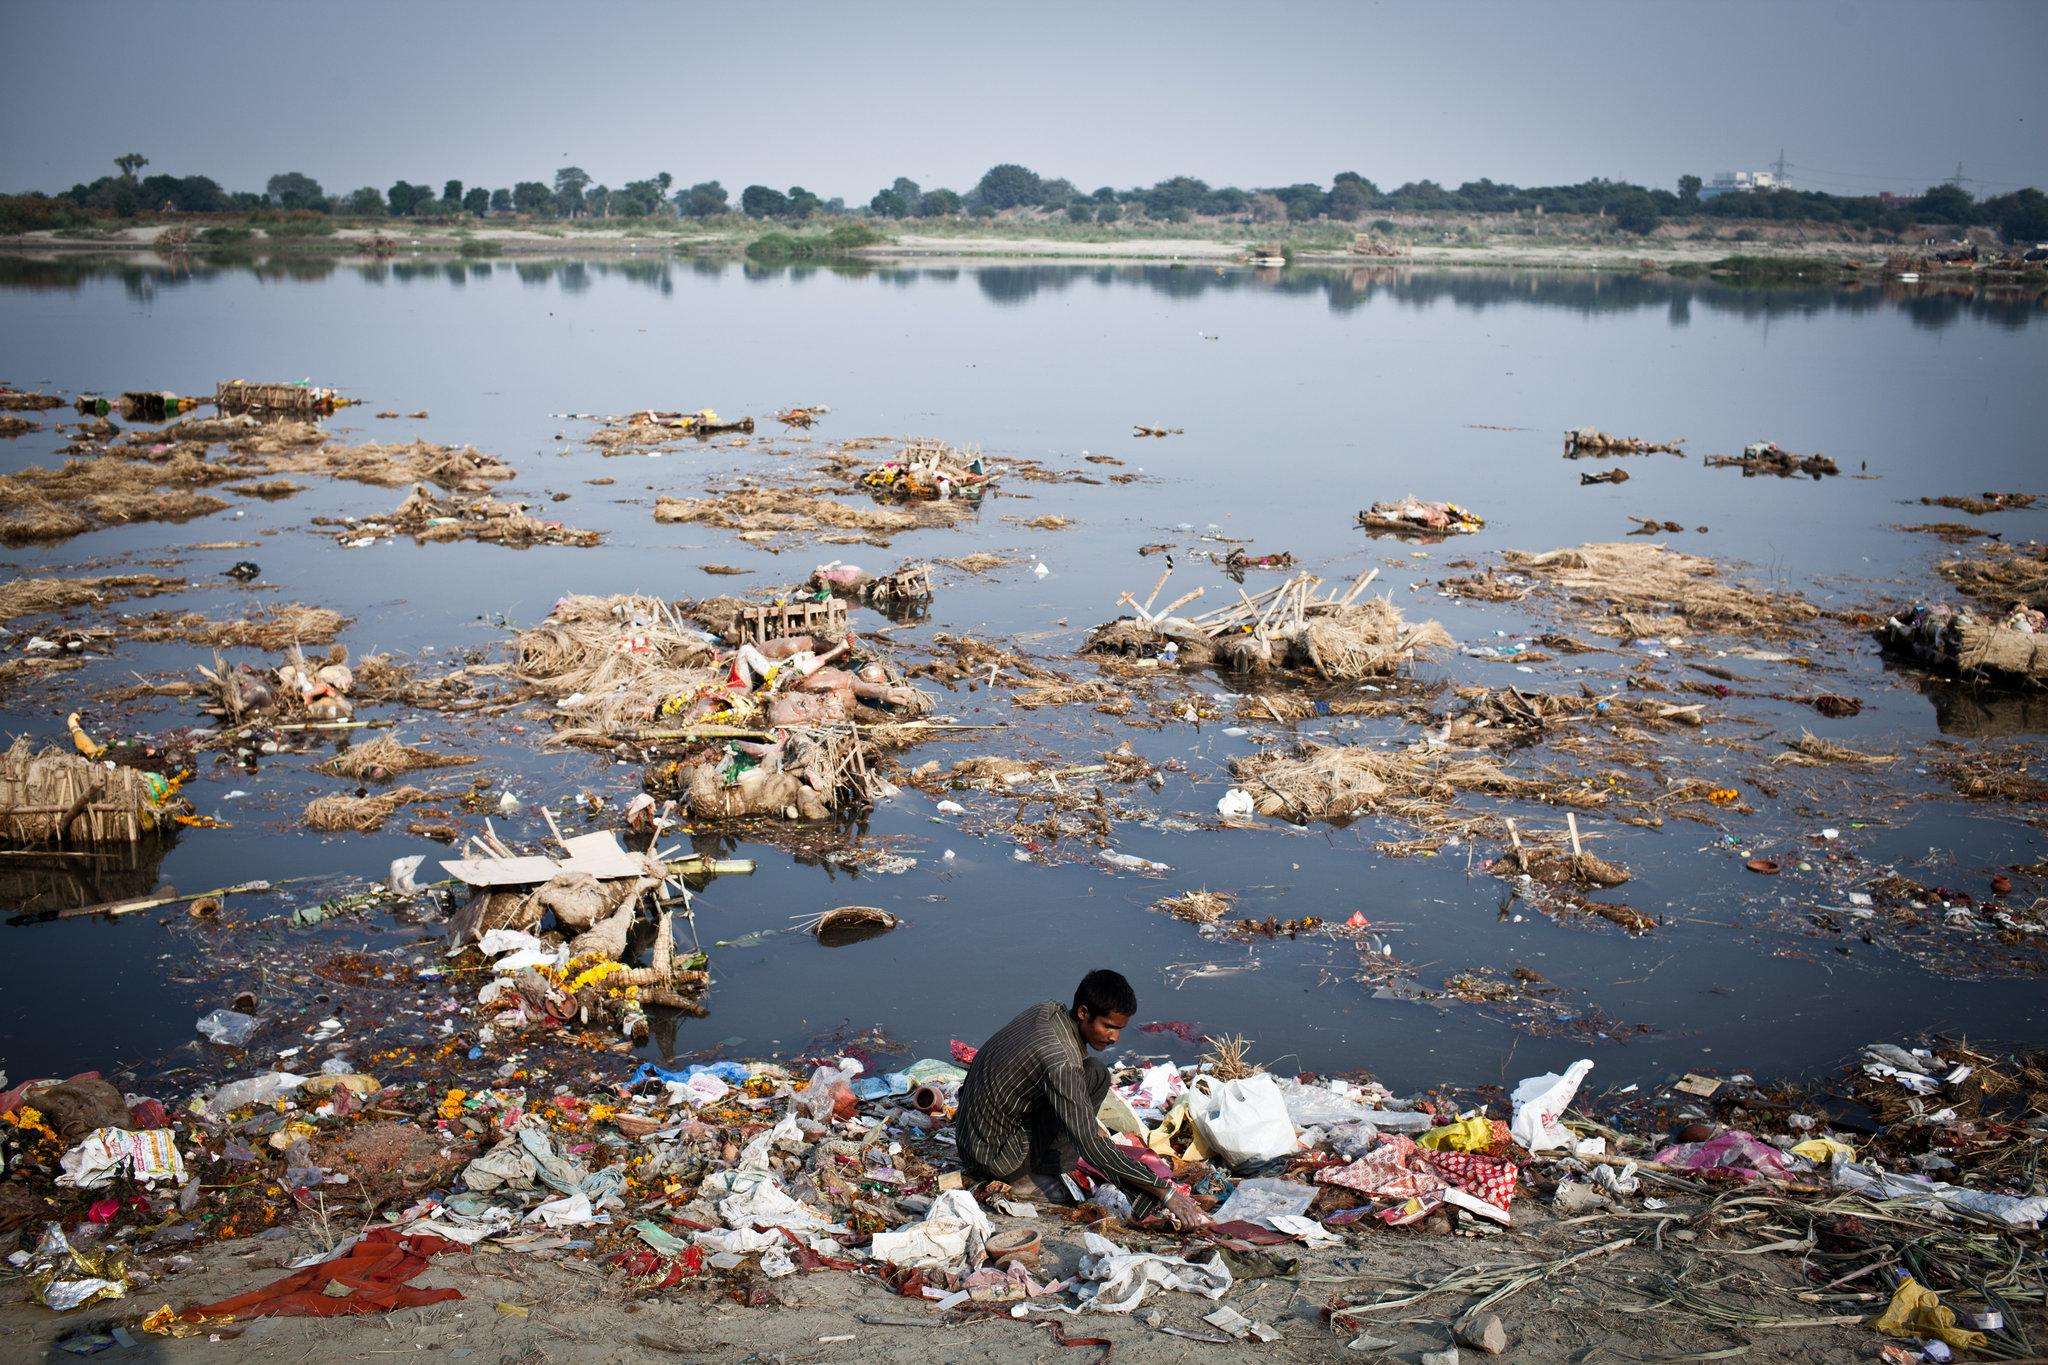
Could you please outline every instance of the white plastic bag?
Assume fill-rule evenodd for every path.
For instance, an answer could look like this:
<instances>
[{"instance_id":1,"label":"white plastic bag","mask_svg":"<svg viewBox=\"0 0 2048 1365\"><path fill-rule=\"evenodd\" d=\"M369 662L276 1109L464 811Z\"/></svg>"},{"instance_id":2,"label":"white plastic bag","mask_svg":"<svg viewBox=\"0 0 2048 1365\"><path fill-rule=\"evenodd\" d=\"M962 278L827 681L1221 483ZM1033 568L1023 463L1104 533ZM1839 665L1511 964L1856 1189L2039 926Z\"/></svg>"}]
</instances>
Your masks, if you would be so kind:
<instances>
[{"instance_id":1,"label":"white plastic bag","mask_svg":"<svg viewBox=\"0 0 2048 1365\"><path fill-rule=\"evenodd\" d=\"M1572 1147L1573 1137L1558 1120L1572 1101L1593 1063L1591 1059L1582 1059L1572 1064L1564 1074L1548 1073L1522 1080L1511 1095L1513 1114L1510 1127L1512 1139L1533 1153Z\"/></svg>"},{"instance_id":2,"label":"white plastic bag","mask_svg":"<svg viewBox=\"0 0 2048 1365\"><path fill-rule=\"evenodd\" d=\"M1286 1104L1271 1076L1261 1073L1239 1080L1218 1083L1213 1076L1199 1075L1189 1084L1188 1109L1198 1132L1211 1153L1233 1168L1293 1153L1298 1147L1296 1130L1288 1116Z\"/></svg>"}]
</instances>

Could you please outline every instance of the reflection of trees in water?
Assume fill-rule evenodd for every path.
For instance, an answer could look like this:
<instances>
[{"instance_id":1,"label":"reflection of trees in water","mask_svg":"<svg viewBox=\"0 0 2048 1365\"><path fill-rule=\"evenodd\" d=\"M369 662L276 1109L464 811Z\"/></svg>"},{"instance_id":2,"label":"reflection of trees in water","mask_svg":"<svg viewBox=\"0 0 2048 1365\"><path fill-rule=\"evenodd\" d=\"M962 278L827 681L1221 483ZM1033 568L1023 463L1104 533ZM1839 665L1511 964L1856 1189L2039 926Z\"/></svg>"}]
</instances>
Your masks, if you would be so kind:
<instances>
[{"instance_id":1,"label":"reflection of trees in water","mask_svg":"<svg viewBox=\"0 0 2048 1365\"><path fill-rule=\"evenodd\" d=\"M1901 306L1916 326L1941 327L1965 315L2016 328L2041 315L2038 299L1964 291L1937 294L1880 287L1746 287L1601 272L1557 272L1379 267L1260 270L1155 264L1075 266L1045 264L986 266L974 270L980 292L1001 306L1015 306L1046 290L1064 290L1083 278L1103 287L1135 287L1182 299L1218 293L1263 293L1320 298L1332 312L1351 312L1378 298L1418 310L1443 304L1475 312L1508 305L1560 309L1587 315L1663 309L1673 326L1687 325L1695 307L1748 319L1872 313Z\"/></svg>"},{"instance_id":2,"label":"reflection of trees in water","mask_svg":"<svg viewBox=\"0 0 2048 1365\"><path fill-rule=\"evenodd\" d=\"M1183 300L1215 293L1262 293L1318 299L1332 312L1351 312L1377 300L1419 309L1443 305L1475 311L1507 306L1533 306L1590 315L1662 309L1673 327L1687 325L1695 309L1755 320L1901 311L1916 328L1939 329L1965 317L2016 330L2042 315L2042 297L1953 286L1743 286L1616 273L1376 266L1255 270L1210 264L1069 264L1033 263L967 267L980 294L999 307L1014 307L1085 282L1099 288L1136 288ZM710 258L558 259L499 261L401 260L344 262L318 255L257 258L198 252L160 259L0 257L0 290L71 291L95 280L115 279L135 298L244 271L266 280L314 284L346 269L370 284L440 279L454 286L509 270L525 286L557 285L566 293L584 293L599 279L615 279L673 295L677 270L711 278L735 271L747 282L804 284L821 272L848 279L871 278L899 290L957 282L962 267L915 267L844 261L768 266Z\"/></svg>"}]
</instances>

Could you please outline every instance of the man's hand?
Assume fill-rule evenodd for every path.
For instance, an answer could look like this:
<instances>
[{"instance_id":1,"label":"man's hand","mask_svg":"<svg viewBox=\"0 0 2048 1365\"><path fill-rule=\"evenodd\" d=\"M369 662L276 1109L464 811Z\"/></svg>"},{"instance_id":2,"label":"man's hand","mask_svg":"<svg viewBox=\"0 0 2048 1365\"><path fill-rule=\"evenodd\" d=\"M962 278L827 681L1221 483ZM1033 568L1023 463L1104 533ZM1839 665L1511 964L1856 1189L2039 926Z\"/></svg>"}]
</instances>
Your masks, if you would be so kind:
<instances>
[{"instance_id":1,"label":"man's hand","mask_svg":"<svg viewBox=\"0 0 2048 1365\"><path fill-rule=\"evenodd\" d=\"M1211 1220L1187 1192L1178 1186L1173 1186L1166 1195L1163 1214L1173 1226L1182 1231L1195 1231L1208 1226Z\"/></svg>"}]
</instances>

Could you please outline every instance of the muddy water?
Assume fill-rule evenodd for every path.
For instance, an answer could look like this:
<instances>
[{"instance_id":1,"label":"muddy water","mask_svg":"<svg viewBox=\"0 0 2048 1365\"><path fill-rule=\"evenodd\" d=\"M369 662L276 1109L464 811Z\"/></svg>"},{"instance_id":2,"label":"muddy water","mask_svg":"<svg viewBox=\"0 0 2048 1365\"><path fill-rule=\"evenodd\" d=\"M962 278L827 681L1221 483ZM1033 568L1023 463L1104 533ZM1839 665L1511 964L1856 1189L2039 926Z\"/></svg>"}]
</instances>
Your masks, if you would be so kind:
<instances>
[{"instance_id":1,"label":"muddy water","mask_svg":"<svg viewBox=\"0 0 2048 1365\"><path fill-rule=\"evenodd\" d=\"M1503 643L1555 621L1541 609L1463 605L1436 594L1445 561L1620 537L1632 512L1684 523L1672 541L1835 607L1871 606L1934 590L1939 543L1894 525L1962 517L1917 505L1919 496L2043 487L2048 331L2034 306L1984 299L1713 287L1573 276L1023 266L759 272L730 265L499 262L257 271L12 263L0 269L0 378L28 388L208 392L219 378L314 378L365 400L334 423L359 439L468 441L516 465L515 495L571 494L548 514L606 533L597 550L388 543L347 551L309 529L313 517L388 512L402 492L314 480L304 493L174 526L136 525L0 555L8 574L175 558L195 590L157 602L222 614L293 599L346 611L350 647L436 657L494 645L567 592L699 595L792 581L832 556L890 568L901 558L996 549L1018 561L983 578L943 570L934 617L899 640L951 629L1063 653L1159 571L1139 544L1180 544L1178 584L1231 585L1191 551L1212 528L1339 580L1371 564L1410 616L1437 616L1464 645ZM1064 993L1086 968L1117 965L1137 982L1142 1015L1255 1038L1257 1055L1318 1068L1369 1067L1397 1086L1507 1079L1586 1053L1612 1085L1687 1069L1801 1072L1833 1064L1860 1042L1934 1028L2039 1044L2048 1012L2032 975L1941 971L1960 951L1932 931L1905 950L1812 925L1877 870L1980 893L1991 870L2044 855L2022 811L1958 802L1925 773L1929 741L1993 727L2039 748L2041 710L1932 697L1844 630L1814 672L1721 658L1754 691L1853 693L1866 705L1852 721L1771 700L1731 704L1725 733L1753 750L1670 748L1666 770L1738 783L1757 813L1652 830L1598 823L1602 853L1635 869L1625 899L1667 922L1643 939L1546 919L1467 866L1491 848L1396 860L1373 849L1403 826L1207 829L1228 761L1277 731L1219 721L1140 730L1094 713L1012 712L998 691L946 694L940 711L1008 726L911 757L1048 751L1084 760L1125 740L1172 770L1162 791L1117 794L1152 817L1118 826L1113 847L1172 866L1156 878L1043 859L1000 830L972 833L909 790L847 836L917 860L905 872L854 877L754 843L755 877L718 883L698 900L695 933L713 958L710 1016L662 1030L655 1051L756 1054L876 1026L914 1055L980 1037L1025 1001ZM245 982L281 992L336 943L394 944L416 932L379 921L294 932L281 899L246 903L232 931L139 917L0 929L0 1059L15 1078L91 1065L155 1069L190 1058L191 1020ZM1082 453L1110 453L1147 478L1130 485L1021 484L962 530L913 532L887 551L799 545L775 555L718 530L655 525L651 500L854 436L907 432L1094 471ZM378 875L395 856L446 851L402 833L322 838L297 827L305 800L343 786L289 757L250 774L209 769L192 794L233 828L187 833L162 863L160 880L192 889L255 877ZM1236 891L1240 915L1371 919L1402 980L1430 992L1456 973L1528 967L1557 987L1547 1026L1534 1033L1500 1009L1376 994L1349 939L1212 942L1146 906L1194 886ZM529 800L499 831L535 839L534 800L635 790L638 770L584 755L537 752L545 718L520 714L487 723L408 720L401 733L485 755L484 770ZM604 460L566 413L709 405L736 416L818 401L833 408L810 438ZM60 738L63 712L119 682L189 670L200 650L126 643L91 669L0 697L5 728ZM1484 534L1429 548L1366 539L1350 525L1358 507L1408 492L1463 501L1490 519ZM1650 645L1533 668L1456 655L1421 667L1421 678L1571 688L1648 656L1663 677L1697 676ZM1582 489L1557 435L1580 422L1650 438L1686 437L1693 458L1631 458L1626 485ZM1853 478L1783 481L1702 468L1699 456L1763 439L1832 455ZM1801 728L1907 758L1884 772L1771 775L1765 759ZM885 905L906 921L891 935L833 950L785 930L791 920L846 901ZM1319 718L1304 733L1353 742L1412 741L1399 724ZM175 702L87 715L159 728L192 718ZM1741 870L1751 852L1795 862L1819 849L1835 858L1767 881ZM49 430L0 444L0 467L50 462ZM1983 519L2014 541L2048 531L2038 509ZM242 557L264 569L247 590L218 575ZM1004 518L1073 517L1072 529L1039 532ZM1133 423L1185 428L1166 440L1133 440ZM713 561L753 569L748 578L708 578ZM1138 1046L1189 1055L1166 1033Z\"/></svg>"}]
</instances>

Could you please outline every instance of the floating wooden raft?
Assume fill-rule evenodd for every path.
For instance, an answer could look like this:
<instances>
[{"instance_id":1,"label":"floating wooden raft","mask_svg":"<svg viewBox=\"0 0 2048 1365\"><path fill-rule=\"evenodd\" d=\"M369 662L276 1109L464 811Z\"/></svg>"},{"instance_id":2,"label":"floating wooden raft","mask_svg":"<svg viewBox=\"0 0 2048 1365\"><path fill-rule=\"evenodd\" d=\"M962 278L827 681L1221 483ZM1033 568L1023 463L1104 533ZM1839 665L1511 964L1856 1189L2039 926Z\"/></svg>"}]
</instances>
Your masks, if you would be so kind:
<instances>
[{"instance_id":1,"label":"floating wooden raft","mask_svg":"<svg viewBox=\"0 0 2048 1365\"><path fill-rule=\"evenodd\" d=\"M164 807L156 798L163 781L154 775L130 768L97 764L53 747L36 753L27 738L20 738L0 759L0 842L23 844L74 843L136 843L159 832Z\"/></svg>"},{"instance_id":2,"label":"floating wooden raft","mask_svg":"<svg viewBox=\"0 0 2048 1365\"><path fill-rule=\"evenodd\" d=\"M927 563L905 565L892 572L878 576L870 586L869 597L875 600L891 600L903 602L929 600L933 595L930 579L930 567Z\"/></svg>"},{"instance_id":3,"label":"floating wooden raft","mask_svg":"<svg viewBox=\"0 0 2048 1365\"><path fill-rule=\"evenodd\" d=\"M757 644L794 635L810 635L834 638L844 635L846 628L846 606L835 597L823 601L803 601L743 608L738 612L737 621L741 642Z\"/></svg>"},{"instance_id":4,"label":"floating wooden raft","mask_svg":"<svg viewBox=\"0 0 2048 1365\"><path fill-rule=\"evenodd\" d=\"M221 411L261 411L295 413L329 413L352 402L330 388L300 384L260 383L240 380L218 382L213 401Z\"/></svg>"}]
</instances>

